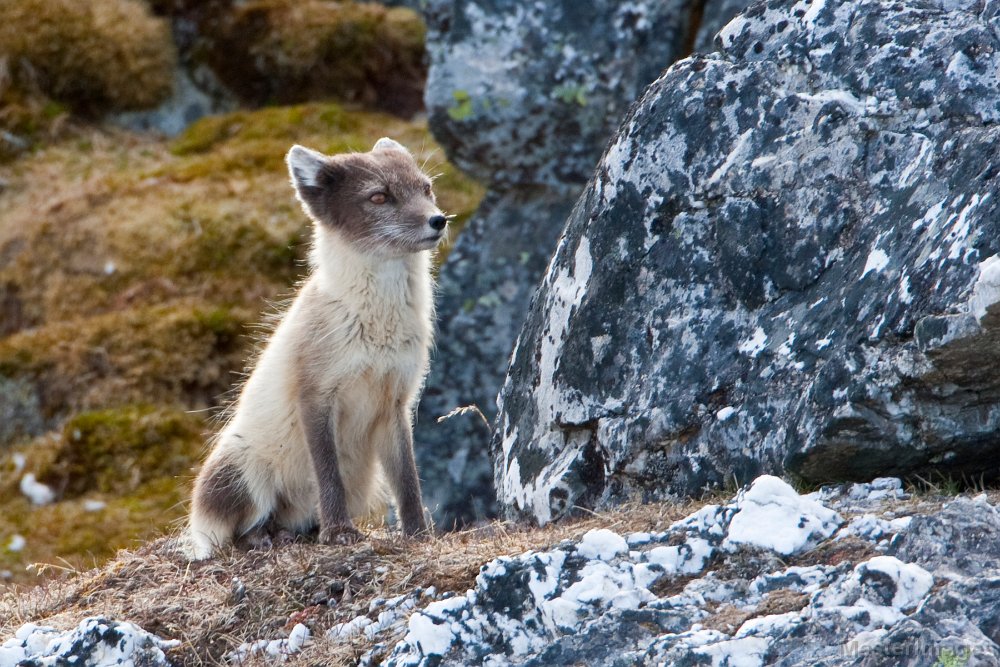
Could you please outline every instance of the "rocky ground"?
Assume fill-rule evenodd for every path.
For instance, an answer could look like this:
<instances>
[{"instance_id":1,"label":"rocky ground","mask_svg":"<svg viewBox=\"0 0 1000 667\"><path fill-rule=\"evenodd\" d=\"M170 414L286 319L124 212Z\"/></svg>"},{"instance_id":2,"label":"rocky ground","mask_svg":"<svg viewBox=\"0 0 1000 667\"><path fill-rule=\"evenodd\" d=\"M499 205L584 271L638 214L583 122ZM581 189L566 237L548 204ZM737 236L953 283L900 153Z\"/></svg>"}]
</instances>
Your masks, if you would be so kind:
<instances>
[{"instance_id":1,"label":"rocky ground","mask_svg":"<svg viewBox=\"0 0 1000 667\"><path fill-rule=\"evenodd\" d=\"M1000 497L995 492L946 496L940 488L907 489L895 478L799 493L781 479L764 476L730 498L701 503L632 506L557 527L526 529L502 523L421 542L407 542L378 530L354 548L300 544L267 551L233 551L212 562L185 564L168 538L123 554L100 569L76 574L0 600L1 665L50 658L64 652L146 660L145 664L264 664L278 657L293 664L438 665L771 665L1000 665L997 570L985 555L1000 549Z\"/></svg>"}]
</instances>

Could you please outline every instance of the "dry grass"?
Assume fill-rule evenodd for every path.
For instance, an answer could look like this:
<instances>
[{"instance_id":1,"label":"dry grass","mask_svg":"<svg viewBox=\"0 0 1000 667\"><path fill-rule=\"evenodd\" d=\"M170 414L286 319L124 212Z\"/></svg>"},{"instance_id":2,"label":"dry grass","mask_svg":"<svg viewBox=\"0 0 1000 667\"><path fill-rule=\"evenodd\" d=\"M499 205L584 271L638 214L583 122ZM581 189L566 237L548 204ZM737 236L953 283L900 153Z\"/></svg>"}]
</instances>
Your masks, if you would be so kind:
<instances>
[{"instance_id":1,"label":"dry grass","mask_svg":"<svg viewBox=\"0 0 1000 667\"><path fill-rule=\"evenodd\" d=\"M123 552L101 568L87 572L69 573L29 590L11 588L0 596L0 637L10 636L24 622L40 622L67 629L87 615L102 614L132 621L163 637L181 639L184 644L167 655L179 665L221 664L226 653L246 641L277 638L297 622L306 622L316 641L292 661L302 664L352 665L372 644L362 637L338 644L322 638L328 628L367 613L374 598L390 598L434 585L439 592L463 592L472 587L481 566L493 558L551 547L566 539L575 539L592 528L608 528L621 533L662 530L703 503L661 504L633 505L536 529L497 521L481 528L444 534L420 541L407 540L383 529L370 529L367 540L352 547L330 547L313 544L298 544L267 550L233 550L216 560L190 564L177 554L170 538L162 538L133 551ZM246 595L234 594L234 579L242 583ZM379 636L382 641L396 638Z\"/></svg>"},{"instance_id":2,"label":"dry grass","mask_svg":"<svg viewBox=\"0 0 1000 667\"><path fill-rule=\"evenodd\" d=\"M37 73L40 86L45 93L82 111L100 112L151 107L171 93L176 56L168 24L164 20L153 17L146 6L137 0L17 0L0 3L0 53L28 63Z\"/></svg>"}]
</instances>

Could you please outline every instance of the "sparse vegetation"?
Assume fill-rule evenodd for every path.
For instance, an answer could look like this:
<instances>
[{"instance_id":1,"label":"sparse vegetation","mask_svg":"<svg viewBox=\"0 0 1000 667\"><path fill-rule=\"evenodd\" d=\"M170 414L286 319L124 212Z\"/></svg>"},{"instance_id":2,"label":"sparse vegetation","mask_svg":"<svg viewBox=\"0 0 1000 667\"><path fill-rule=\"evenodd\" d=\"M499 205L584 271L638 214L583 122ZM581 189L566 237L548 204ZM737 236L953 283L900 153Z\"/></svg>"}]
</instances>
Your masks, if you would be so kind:
<instances>
[{"instance_id":1,"label":"sparse vegetation","mask_svg":"<svg viewBox=\"0 0 1000 667\"><path fill-rule=\"evenodd\" d=\"M217 3L214 9L199 8L201 40L196 57L203 58L225 84L246 102L255 105L270 103L292 103L318 99L335 99L387 110L408 117L422 108L422 89L426 72L424 62L424 25L417 13L405 8L388 8L377 3L312 0L253 0L243 3Z\"/></svg>"}]
</instances>

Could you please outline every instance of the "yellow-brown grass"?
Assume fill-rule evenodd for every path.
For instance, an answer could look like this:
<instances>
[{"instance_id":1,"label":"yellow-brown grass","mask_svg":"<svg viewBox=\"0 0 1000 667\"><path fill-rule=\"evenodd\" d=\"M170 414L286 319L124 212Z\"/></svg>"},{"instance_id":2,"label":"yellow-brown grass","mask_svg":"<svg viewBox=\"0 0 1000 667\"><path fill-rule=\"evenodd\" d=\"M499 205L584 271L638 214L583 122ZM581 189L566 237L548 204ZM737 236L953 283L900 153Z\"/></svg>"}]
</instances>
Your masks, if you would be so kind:
<instances>
[{"instance_id":1,"label":"yellow-brown grass","mask_svg":"<svg viewBox=\"0 0 1000 667\"><path fill-rule=\"evenodd\" d=\"M249 0L207 15L200 23L206 60L225 83L245 101L253 104L298 102L319 99L335 99L389 111L406 118L422 108L422 91L426 74L424 62L424 23L415 12L406 8L389 8L377 3L319 0Z\"/></svg>"}]
</instances>

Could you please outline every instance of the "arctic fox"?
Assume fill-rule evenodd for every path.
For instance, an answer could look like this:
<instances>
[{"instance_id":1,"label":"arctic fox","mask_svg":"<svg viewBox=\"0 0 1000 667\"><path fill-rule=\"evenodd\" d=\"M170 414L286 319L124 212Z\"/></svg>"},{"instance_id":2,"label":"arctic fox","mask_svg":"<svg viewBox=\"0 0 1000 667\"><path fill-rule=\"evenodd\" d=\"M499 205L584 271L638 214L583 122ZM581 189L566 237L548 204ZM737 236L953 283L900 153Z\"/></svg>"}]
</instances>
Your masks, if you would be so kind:
<instances>
[{"instance_id":1,"label":"arctic fox","mask_svg":"<svg viewBox=\"0 0 1000 667\"><path fill-rule=\"evenodd\" d=\"M434 325L430 253L444 237L447 220L437 206L430 181L403 145L384 137L369 152L327 156L296 144L286 155L292 184L304 211L315 222L310 274L264 348L195 483L188 536L190 556L202 560L239 535L266 524L297 532L319 524L322 543L349 543L361 538L352 520L383 507L391 489L404 533L413 535L427 529L412 444L412 411L427 370Z\"/></svg>"}]
</instances>

